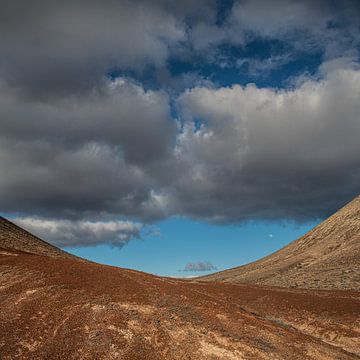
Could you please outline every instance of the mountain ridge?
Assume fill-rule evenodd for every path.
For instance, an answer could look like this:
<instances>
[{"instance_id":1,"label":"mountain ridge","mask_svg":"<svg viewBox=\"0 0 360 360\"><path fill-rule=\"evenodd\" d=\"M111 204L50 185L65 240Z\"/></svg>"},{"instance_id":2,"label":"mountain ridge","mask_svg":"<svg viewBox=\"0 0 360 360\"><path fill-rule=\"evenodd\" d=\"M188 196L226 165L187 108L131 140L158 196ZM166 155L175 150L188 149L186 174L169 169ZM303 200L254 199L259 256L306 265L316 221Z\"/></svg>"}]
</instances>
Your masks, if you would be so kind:
<instances>
[{"instance_id":1,"label":"mountain ridge","mask_svg":"<svg viewBox=\"0 0 360 360\"><path fill-rule=\"evenodd\" d=\"M29 254L38 255L48 256L52 257L73 258L81 259L68 253L53 245L52 245L22 228L4 217L0 216L0 249L9 251L22 252Z\"/></svg>"},{"instance_id":2,"label":"mountain ridge","mask_svg":"<svg viewBox=\"0 0 360 360\"><path fill-rule=\"evenodd\" d=\"M359 316L360 312L360 291L323 291L228 283L215 281L197 281L160 277L133 270L82 261L45 242L10 222L0 219L0 358L4 360L25 359L143 360L147 359L168 360L220 360L316 359L351 360L360 358Z\"/></svg>"},{"instance_id":3,"label":"mountain ridge","mask_svg":"<svg viewBox=\"0 0 360 360\"><path fill-rule=\"evenodd\" d=\"M325 289L351 289L360 290L360 195L306 234L279 250L263 258L251 263L198 278L205 281L222 281L236 283L248 283L274 286Z\"/></svg>"}]
</instances>

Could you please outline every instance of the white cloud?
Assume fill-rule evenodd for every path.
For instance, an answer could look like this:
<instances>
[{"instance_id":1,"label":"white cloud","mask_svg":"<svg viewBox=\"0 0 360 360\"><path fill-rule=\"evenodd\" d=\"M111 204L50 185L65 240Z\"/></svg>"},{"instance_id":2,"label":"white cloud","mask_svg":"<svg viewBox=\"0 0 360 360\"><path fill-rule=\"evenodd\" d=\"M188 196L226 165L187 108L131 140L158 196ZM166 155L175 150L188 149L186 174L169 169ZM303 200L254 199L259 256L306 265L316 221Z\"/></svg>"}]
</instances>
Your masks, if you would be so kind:
<instances>
[{"instance_id":1,"label":"white cloud","mask_svg":"<svg viewBox=\"0 0 360 360\"><path fill-rule=\"evenodd\" d=\"M360 138L360 71L350 63L347 67L323 66L323 78L317 80L307 79L299 88L278 90L269 88L259 88L254 85L245 86L235 85L225 88L198 87L184 93L178 101L185 122L183 134L179 135L177 148L178 158L187 164L188 171L184 172L177 180L176 186L178 206L186 214L219 221L224 221L257 218L309 218L322 214L325 208L336 209L335 199L342 198L349 199L359 191L358 184L360 180L359 168ZM204 122L195 132L193 122ZM333 195L324 197L324 193Z\"/></svg>"},{"instance_id":2,"label":"white cloud","mask_svg":"<svg viewBox=\"0 0 360 360\"><path fill-rule=\"evenodd\" d=\"M34 217L21 217L14 219L15 223L43 239L57 246L62 247L68 246L72 247L81 246L91 246L101 244L111 244L112 246L121 247L133 239L140 238L143 227L142 223L137 223L129 221L94 221L96 222L78 220L76 221L53 219L46 219Z\"/></svg>"}]
</instances>

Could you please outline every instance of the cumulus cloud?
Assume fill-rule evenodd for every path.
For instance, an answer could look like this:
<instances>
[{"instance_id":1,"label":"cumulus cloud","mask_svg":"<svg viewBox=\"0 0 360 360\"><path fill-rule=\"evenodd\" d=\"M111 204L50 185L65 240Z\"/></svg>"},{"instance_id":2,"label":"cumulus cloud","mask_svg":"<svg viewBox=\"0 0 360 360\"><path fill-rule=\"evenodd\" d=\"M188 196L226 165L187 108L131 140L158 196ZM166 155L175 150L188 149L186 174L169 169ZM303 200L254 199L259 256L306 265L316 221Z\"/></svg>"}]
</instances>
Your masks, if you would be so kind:
<instances>
[{"instance_id":1,"label":"cumulus cloud","mask_svg":"<svg viewBox=\"0 0 360 360\"><path fill-rule=\"evenodd\" d=\"M103 92L79 99L74 104L70 99L45 103L22 101L12 92L5 88L0 99L1 105L0 166L3 171L0 178L1 211L79 219L86 217L119 215L149 221L175 215L182 215L215 222L238 222L257 219L287 219L303 221L328 215L359 192L360 174L359 152L360 122L359 118L360 68L349 58L323 64L317 79L304 79L295 89L282 89L260 88L254 85L220 88L207 84L184 92L176 101L182 128L178 129L176 121L171 118L168 96L160 91L145 91L140 85L125 79L109 83Z\"/></svg>"},{"instance_id":2,"label":"cumulus cloud","mask_svg":"<svg viewBox=\"0 0 360 360\"><path fill-rule=\"evenodd\" d=\"M286 33L304 29L312 30L325 28L328 22L335 14L331 5L326 1L309 1L305 0L301 1L295 0L272 0L268 1L262 0L243 0L241 1L236 1L233 7L230 21L235 26L264 36L273 37L278 37Z\"/></svg>"},{"instance_id":3,"label":"cumulus cloud","mask_svg":"<svg viewBox=\"0 0 360 360\"><path fill-rule=\"evenodd\" d=\"M0 48L3 55L0 61L0 74L9 85L22 90L25 95L34 98L43 98L66 95L70 92L79 92L88 91L99 85L110 68L129 68L141 71L148 64L156 66L162 65L168 57L170 49L184 40L185 30L180 18L165 8L161 1L94 1L84 1L80 0L55 2L37 1L32 4L17 0L9 1L1 1L0 10L1 15L0 28Z\"/></svg>"},{"instance_id":4,"label":"cumulus cloud","mask_svg":"<svg viewBox=\"0 0 360 360\"><path fill-rule=\"evenodd\" d=\"M142 224L129 221L98 221L94 222L88 221L74 221L59 219L46 219L35 217L19 217L14 220L17 224L25 229L57 246L63 247L90 246L102 244L111 244L112 246L121 247L128 243L131 239L137 239L141 238L141 232L143 228Z\"/></svg>"},{"instance_id":5,"label":"cumulus cloud","mask_svg":"<svg viewBox=\"0 0 360 360\"><path fill-rule=\"evenodd\" d=\"M217 270L217 269L212 263L208 261L203 261L205 262L191 262L187 263L182 271L187 272L199 272L208 271Z\"/></svg>"},{"instance_id":6,"label":"cumulus cloud","mask_svg":"<svg viewBox=\"0 0 360 360\"><path fill-rule=\"evenodd\" d=\"M167 161L171 153L176 134L176 125L171 119L167 94L160 91L144 91L141 86L125 79L118 79L113 82L108 82L101 91L76 99L70 98L49 102L30 102L23 99L6 87L0 88L1 127L0 142L0 167L7 170L1 172L0 183L1 205L2 211L16 211L21 208L25 211L39 211L46 215L52 213L58 216L81 216L88 212L107 212L141 216L141 211L145 217L156 217L163 214L158 214L156 204L160 204L156 189L169 178Z\"/></svg>"},{"instance_id":7,"label":"cumulus cloud","mask_svg":"<svg viewBox=\"0 0 360 360\"><path fill-rule=\"evenodd\" d=\"M167 0L154 0L90 1L80 0L53 2L42 0L31 3L18 0L3 0L0 5L0 50L3 55L0 60L0 79L27 98L36 99L54 98L87 92L102 86L108 74L114 71L121 73L128 71L142 73L151 68L158 69L160 73L166 70L169 59L194 60L193 53L207 60L211 59L207 48L215 47L215 54L222 50L218 46L227 45L244 47L257 37L274 39L287 42L294 49L299 47L300 51L314 47L325 49L333 57L355 48L358 43L360 10L357 2L349 0L340 2L297 0L263 0L227 2L227 6L216 0L183 1Z\"/></svg>"},{"instance_id":8,"label":"cumulus cloud","mask_svg":"<svg viewBox=\"0 0 360 360\"><path fill-rule=\"evenodd\" d=\"M226 88L197 87L185 93L178 99L185 123L183 132L178 138L178 157L187 164L189 170L178 178L175 186L179 208L187 215L221 222L257 219L270 219L283 218L303 220L329 214L341 205L343 201L349 200L359 192L360 174L360 144L358 140L360 132L360 101L360 71L356 64L350 64L345 68L329 64L323 66L324 78L317 80L307 79L300 87L289 90L281 90L236 85Z\"/></svg>"},{"instance_id":9,"label":"cumulus cloud","mask_svg":"<svg viewBox=\"0 0 360 360\"><path fill-rule=\"evenodd\" d=\"M360 70L357 63L348 58L324 63L316 79L304 79L296 88L279 90L251 85L219 88L206 84L184 92L177 100L179 118L183 125L180 129L171 114L168 96L161 91L144 90L142 86L124 78L107 84L102 91L73 100L69 98L45 103L26 101L6 87L2 88L1 104L0 165L3 170L0 179L1 211L79 219L94 216L123 216L148 221L179 215L217 222L238 222L257 219L279 219L306 220L327 215L358 193L360 180L359 146L360 126L359 116Z\"/></svg>"},{"instance_id":10,"label":"cumulus cloud","mask_svg":"<svg viewBox=\"0 0 360 360\"><path fill-rule=\"evenodd\" d=\"M30 4L15 0L0 2L0 106L0 211L7 213L17 213L28 218L39 216L45 221L100 221L124 218L146 223L176 215L223 223L262 219L286 219L305 220L327 215L359 193L360 173L359 153L360 123L359 116L360 72L357 54L359 35L359 7L352 0L341 2L280 0L266 1L234 1L221 13L221 2L213 0L183 1L168 0L103 2L77 0L52 3L40 0ZM268 74L295 59L298 51L312 54L315 45L326 61L311 79L306 74L291 80L292 88L280 89L260 87L253 84L223 87L198 73L197 64L233 67L237 71L245 71L241 65L247 62L249 74ZM282 44L287 52L271 53L266 60L247 54L245 59L228 50L233 47L243 50L253 41ZM157 76L157 81L147 81L148 72ZM186 72L186 64L195 65Z\"/></svg>"},{"instance_id":11,"label":"cumulus cloud","mask_svg":"<svg viewBox=\"0 0 360 360\"><path fill-rule=\"evenodd\" d=\"M285 53L281 60L289 59L289 52L296 57L306 52L315 53L322 53L325 58L329 59L337 57L347 53L353 53L359 42L359 30L360 8L357 1L351 0L330 2L325 0L314 1L308 0L234 0L220 25L209 19L205 22L198 22L192 30L191 40L195 50L204 53L209 57L209 52L219 54L218 46L229 45L246 49L248 45L255 41L274 41L274 47L268 59L244 59L251 63L255 62L254 66L260 67L259 61L263 60L266 67L271 66L275 57L279 56L277 43L281 43L282 48ZM230 55L228 61L232 60Z\"/></svg>"}]
</instances>

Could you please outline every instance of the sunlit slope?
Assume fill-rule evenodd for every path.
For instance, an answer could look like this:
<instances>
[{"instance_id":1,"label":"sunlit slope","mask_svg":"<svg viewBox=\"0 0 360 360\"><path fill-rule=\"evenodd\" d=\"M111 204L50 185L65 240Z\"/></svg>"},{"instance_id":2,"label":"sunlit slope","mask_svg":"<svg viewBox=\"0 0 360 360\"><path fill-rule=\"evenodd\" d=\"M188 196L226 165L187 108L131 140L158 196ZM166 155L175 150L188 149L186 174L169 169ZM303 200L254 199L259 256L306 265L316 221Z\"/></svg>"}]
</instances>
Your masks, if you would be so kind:
<instances>
[{"instance_id":1,"label":"sunlit slope","mask_svg":"<svg viewBox=\"0 0 360 360\"><path fill-rule=\"evenodd\" d=\"M293 287L327 289L360 289L360 195L354 200L302 237L277 252L255 262L200 278L204 280L213 280L237 283L248 283L288 287Z\"/></svg>"},{"instance_id":2,"label":"sunlit slope","mask_svg":"<svg viewBox=\"0 0 360 360\"><path fill-rule=\"evenodd\" d=\"M274 288L214 282L197 282L175 279L162 278L139 272L60 257L41 256L19 252L0 253L0 358L4 360L25 359L95 359L152 360L217 359L222 360L313 359L342 360L359 359L360 353L359 319L360 313L360 292L325 291Z\"/></svg>"}]
</instances>

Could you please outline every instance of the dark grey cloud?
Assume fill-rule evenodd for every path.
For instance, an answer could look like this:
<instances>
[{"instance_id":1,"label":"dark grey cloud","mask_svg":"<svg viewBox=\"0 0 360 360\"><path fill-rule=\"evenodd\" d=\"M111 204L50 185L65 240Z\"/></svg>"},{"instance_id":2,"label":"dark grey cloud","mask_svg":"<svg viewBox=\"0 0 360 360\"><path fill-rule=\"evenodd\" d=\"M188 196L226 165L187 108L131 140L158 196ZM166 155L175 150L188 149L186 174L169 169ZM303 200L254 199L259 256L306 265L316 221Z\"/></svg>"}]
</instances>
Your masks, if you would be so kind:
<instances>
[{"instance_id":1,"label":"dark grey cloud","mask_svg":"<svg viewBox=\"0 0 360 360\"><path fill-rule=\"evenodd\" d=\"M12 138L26 142L36 140L49 142L70 148L79 147L91 142L96 142L114 147L120 146L125 158L133 163L150 162L163 157L171 144L175 131L174 125L170 120L170 111L168 97L164 92L144 91L142 86L123 78L107 83L98 91L82 97L69 97L56 101L38 102L30 102L21 98L18 94L5 87L0 88L1 101L2 132L8 139ZM163 136L158 137L159 131L163 131ZM146 142L143 138L146 133Z\"/></svg>"},{"instance_id":2,"label":"dark grey cloud","mask_svg":"<svg viewBox=\"0 0 360 360\"><path fill-rule=\"evenodd\" d=\"M191 42L194 50L205 55L220 67L227 63L234 67L234 59L219 51L219 45L231 45L246 49L249 43L260 40L265 41L273 40L282 45L282 52L275 45L268 59L238 59L249 62L258 68L269 67L275 58L281 56L281 62L301 56L305 53L320 54L326 59L332 59L340 56L358 54L359 36L360 7L358 1L354 0L340 1L312 0L234 0L232 5L221 25L208 19L198 22L191 30ZM263 60L263 64L258 63Z\"/></svg>"},{"instance_id":3,"label":"dark grey cloud","mask_svg":"<svg viewBox=\"0 0 360 360\"><path fill-rule=\"evenodd\" d=\"M191 262L187 263L182 271L187 272L201 272L208 271L217 270L217 269L212 263L208 261L203 261L205 262L198 261L200 262Z\"/></svg>"},{"instance_id":4,"label":"dark grey cloud","mask_svg":"<svg viewBox=\"0 0 360 360\"><path fill-rule=\"evenodd\" d=\"M120 73L131 70L140 74L153 66L161 73L166 72L169 58L183 58L190 62L195 54L220 66L224 62L219 57L219 45L228 44L238 46L244 46L255 37L272 38L290 43L292 51L303 51L312 47L321 48L330 58L342 55L358 46L360 10L355 1L336 2L320 1L274 0L234 1L226 12L227 16L219 20L218 12L222 3L215 0L188 1L160 0L85 1L79 0L58 2L41 0L31 2L3 0L0 4L0 79L27 98L38 99L65 97L91 91L103 86L108 73L115 69ZM185 78L179 77L171 81L173 87L178 88ZM165 78L165 85L169 85L169 79Z\"/></svg>"},{"instance_id":5,"label":"dark grey cloud","mask_svg":"<svg viewBox=\"0 0 360 360\"><path fill-rule=\"evenodd\" d=\"M162 209L156 206L158 200L157 191L173 175L169 168L174 165L168 162L172 156L176 133L176 123L171 119L167 94L162 92L144 91L142 87L125 79L119 79L114 82L109 82L103 91L75 99L69 98L51 102L36 102L25 100L7 88L0 89L1 128L0 141L0 168L6 170L1 173L0 182L1 204L2 211L16 211L21 208L25 211L36 211L45 214L54 214L78 217L96 212L117 213L140 216L147 218L163 216Z\"/></svg>"},{"instance_id":6,"label":"dark grey cloud","mask_svg":"<svg viewBox=\"0 0 360 360\"><path fill-rule=\"evenodd\" d=\"M298 30L309 30L313 32L321 30L327 27L327 23L336 16L335 9L330 2L321 0L316 1L306 0L299 1L297 0L243 0L235 2L229 21L233 26L267 37L277 38L285 34Z\"/></svg>"},{"instance_id":7,"label":"dark grey cloud","mask_svg":"<svg viewBox=\"0 0 360 360\"><path fill-rule=\"evenodd\" d=\"M0 3L0 212L20 214L25 219L38 219L36 224L67 221L72 233L86 221L105 222L123 218L147 222L179 215L210 221L228 223L259 219L279 219L306 220L327 215L360 192L360 141L360 72L357 53L359 7L353 2L322 2L283 0L265 2L236 1L220 22L216 12L219 2L210 0L192 1L98 1L26 2L14 0ZM291 79L292 89L259 88L255 85L220 87L193 71L174 76L168 68L169 59L191 60L193 56L226 67L228 58L218 55L222 44L244 46L254 38L275 39L292 44L294 51L289 54L275 55L262 62L257 59L236 59L237 70L245 60L253 73L267 73L296 57L296 51L313 51L313 46L321 47L325 61L317 74L311 78L304 75ZM106 76L110 70L141 72L154 67L161 90L147 90L144 84L124 75L112 81ZM117 231L96 238L108 242L117 236ZM88 234L76 233L85 245ZM54 235L58 244L71 243ZM128 239L139 235L130 233Z\"/></svg>"}]
</instances>

